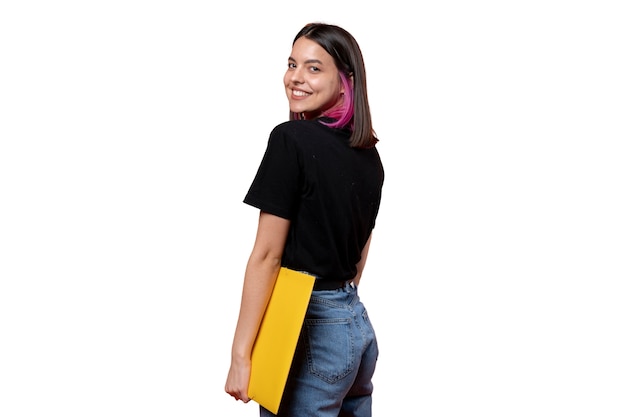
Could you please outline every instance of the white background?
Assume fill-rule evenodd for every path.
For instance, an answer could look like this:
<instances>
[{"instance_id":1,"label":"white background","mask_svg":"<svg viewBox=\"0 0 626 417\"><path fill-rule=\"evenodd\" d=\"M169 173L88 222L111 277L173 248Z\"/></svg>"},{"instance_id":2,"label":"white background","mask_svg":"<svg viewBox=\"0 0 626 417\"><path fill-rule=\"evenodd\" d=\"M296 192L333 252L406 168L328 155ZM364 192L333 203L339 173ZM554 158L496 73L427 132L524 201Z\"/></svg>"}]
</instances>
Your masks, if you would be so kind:
<instances>
[{"instance_id":1,"label":"white background","mask_svg":"<svg viewBox=\"0 0 626 417\"><path fill-rule=\"evenodd\" d=\"M253 242L258 212L241 202L258 166L270 129L288 117L282 79L292 39L305 23L319 20L344 26L359 40L366 62L372 111L387 175L380 215L360 292L377 330L381 352L375 380L374 409L375 416L626 416L625 192L626 16L615 1L401 1L229 2L128 0L124 1L6 1L0 7L0 416L256 416L258 406L234 401L223 391L245 264Z\"/></svg>"}]
</instances>

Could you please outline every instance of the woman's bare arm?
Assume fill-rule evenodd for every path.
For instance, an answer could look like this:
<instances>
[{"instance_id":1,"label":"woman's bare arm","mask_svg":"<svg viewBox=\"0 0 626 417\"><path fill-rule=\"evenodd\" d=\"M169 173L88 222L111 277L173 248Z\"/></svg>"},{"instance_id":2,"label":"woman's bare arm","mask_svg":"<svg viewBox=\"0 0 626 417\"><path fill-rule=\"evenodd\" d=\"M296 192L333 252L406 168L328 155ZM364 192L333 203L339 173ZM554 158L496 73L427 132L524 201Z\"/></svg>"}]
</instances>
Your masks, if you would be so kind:
<instances>
[{"instance_id":1,"label":"woman's bare arm","mask_svg":"<svg viewBox=\"0 0 626 417\"><path fill-rule=\"evenodd\" d=\"M362 273L366 263L372 236L371 232L370 235L361 253L361 258L357 265L357 273L353 280L354 285L358 285L360 281Z\"/></svg>"},{"instance_id":2,"label":"woman's bare arm","mask_svg":"<svg viewBox=\"0 0 626 417\"><path fill-rule=\"evenodd\" d=\"M249 401L247 391L250 375L250 360L252 348L264 313L279 271L290 222L285 219L263 212L261 212L254 246L247 264L244 279L239 316L233 340L231 355L231 364L225 387L226 391L236 399L245 402Z\"/></svg>"}]
</instances>

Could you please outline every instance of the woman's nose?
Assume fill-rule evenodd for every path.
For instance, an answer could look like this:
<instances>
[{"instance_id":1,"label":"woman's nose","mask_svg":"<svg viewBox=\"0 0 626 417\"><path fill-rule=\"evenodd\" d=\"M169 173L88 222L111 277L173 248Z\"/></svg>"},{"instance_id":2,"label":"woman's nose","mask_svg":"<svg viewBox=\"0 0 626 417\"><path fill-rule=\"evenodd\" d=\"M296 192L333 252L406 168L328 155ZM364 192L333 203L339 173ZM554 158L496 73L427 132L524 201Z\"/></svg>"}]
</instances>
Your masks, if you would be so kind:
<instances>
[{"instance_id":1,"label":"woman's nose","mask_svg":"<svg viewBox=\"0 0 626 417\"><path fill-rule=\"evenodd\" d=\"M299 68L294 68L289 72L291 81L299 84L304 82L302 70Z\"/></svg>"}]
</instances>

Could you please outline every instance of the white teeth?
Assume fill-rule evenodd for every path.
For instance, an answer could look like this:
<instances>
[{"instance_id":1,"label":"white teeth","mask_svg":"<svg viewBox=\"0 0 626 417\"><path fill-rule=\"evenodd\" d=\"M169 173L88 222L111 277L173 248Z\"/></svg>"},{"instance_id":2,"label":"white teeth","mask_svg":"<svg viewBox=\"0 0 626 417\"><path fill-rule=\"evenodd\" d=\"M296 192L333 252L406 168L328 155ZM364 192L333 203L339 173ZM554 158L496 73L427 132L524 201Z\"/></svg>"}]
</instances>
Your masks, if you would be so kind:
<instances>
[{"instance_id":1,"label":"white teeth","mask_svg":"<svg viewBox=\"0 0 626 417\"><path fill-rule=\"evenodd\" d=\"M293 90L293 94L296 96L306 96L310 94L302 91L297 90Z\"/></svg>"}]
</instances>

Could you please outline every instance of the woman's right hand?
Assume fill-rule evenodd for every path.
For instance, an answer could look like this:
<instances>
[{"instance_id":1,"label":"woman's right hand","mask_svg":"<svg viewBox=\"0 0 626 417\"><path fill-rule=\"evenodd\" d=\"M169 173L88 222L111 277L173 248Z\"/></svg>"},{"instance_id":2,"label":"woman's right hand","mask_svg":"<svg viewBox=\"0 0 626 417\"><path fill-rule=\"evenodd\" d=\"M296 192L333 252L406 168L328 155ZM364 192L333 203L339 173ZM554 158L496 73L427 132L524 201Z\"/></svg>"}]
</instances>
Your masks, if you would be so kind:
<instances>
[{"instance_id":1,"label":"woman's right hand","mask_svg":"<svg viewBox=\"0 0 626 417\"><path fill-rule=\"evenodd\" d=\"M231 365L229 371L225 387L225 391L237 400L240 400L246 403L250 401L247 393L250 377L250 373L251 367L250 360L240 359L233 359L231 361Z\"/></svg>"}]
</instances>

